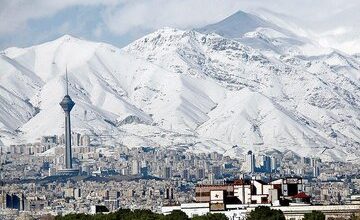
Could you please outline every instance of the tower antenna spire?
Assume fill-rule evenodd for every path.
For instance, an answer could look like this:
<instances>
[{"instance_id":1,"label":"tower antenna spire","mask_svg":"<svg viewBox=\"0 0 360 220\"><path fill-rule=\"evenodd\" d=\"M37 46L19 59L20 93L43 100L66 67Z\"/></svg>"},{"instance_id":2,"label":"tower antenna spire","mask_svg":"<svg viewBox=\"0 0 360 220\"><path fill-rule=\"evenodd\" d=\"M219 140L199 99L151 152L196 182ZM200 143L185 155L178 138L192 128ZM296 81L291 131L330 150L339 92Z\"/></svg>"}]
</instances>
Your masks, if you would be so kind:
<instances>
[{"instance_id":1,"label":"tower antenna spire","mask_svg":"<svg viewBox=\"0 0 360 220\"><path fill-rule=\"evenodd\" d=\"M70 94L68 92L68 79L67 66L66 67L66 75L65 73L66 77L66 95Z\"/></svg>"}]
</instances>

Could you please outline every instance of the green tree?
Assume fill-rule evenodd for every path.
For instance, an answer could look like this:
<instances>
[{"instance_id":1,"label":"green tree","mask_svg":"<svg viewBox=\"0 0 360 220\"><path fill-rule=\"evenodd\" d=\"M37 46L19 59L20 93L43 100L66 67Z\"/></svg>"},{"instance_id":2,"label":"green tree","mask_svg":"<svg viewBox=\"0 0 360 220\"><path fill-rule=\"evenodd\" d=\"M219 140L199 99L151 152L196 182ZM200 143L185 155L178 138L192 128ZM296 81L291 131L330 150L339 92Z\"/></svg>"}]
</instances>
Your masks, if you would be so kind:
<instances>
[{"instance_id":1,"label":"green tree","mask_svg":"<svg viewBox=\"0 0 360 220\"><path fill-rule=\"evenodd\" d=\"M251 211L247 218L247 220L285 220L285 217L282 211L280 210L271 209L268 207L262 206L258 206L260 207L256 207L255 210Z\"/></svg>"},{"instance_id":2,"label":"green tree","mask_svg":"<svg viewBox=\"0 0 360 220\"><path fill-rule=\"evenodd\" d=\"M132 212L130 209L121 209L117 210L114 214L116 218L117 219L121 219L122 217L130 215Z\"/></svg>"},{"instance_id":3,"label":"green tree","mask_svg":"<svg viewBox=\"0 0 360 220\"><path fill-rule=\"evenodd\" d=\"M173 211L168 215L165 216L161 219L166 220L189 220L188 216L183 211L179 210L175 210Z\"/></svg>"},{"instance_id":4,"label":"green tree","mask_svg":"<svg viewBox=\"0 0 360 220\"><path fill-rule=\"evenodd\" d=\"M56 216L55 220L81 220L92 219L91 216L84 214L67 214L69 215L61 216Z\"/></svg>"},{"instance_id":5,"label":"green tree","mask_svg":"<svg viewBox=\"0 0 360 220\"><path fill-rule=\"evenodd\" d=\"M318 211L313 211L310 213L306 213L304 216L303 220L325 220L325 216L322 212Z\"/></svg>"},{"instance_id":6,"label":"green tree","mask_svg":"<svg viewBox=\"0 0 360 220\"><path fill-rule=\"evenodd\" d=\"M121 209L115 212L106 214L97 214L93 215L83 214L70 214L63 216L56 216L54 220L191 220L185 213L180 210L176 210L172 211L169 215L158 214L153 212L149 210L135 210L125 209ZM224 214L214 213L209 213L202 216L197 216L191 219L192 220L229 220Z\"/></svg>"},{"instance_id":7,"label":"green tree","mask_svg":"<svg viewBox=\"0 0 360 220\"><path fill-rule=\"evenodd\" d=\"M191 219L193 220L228 220L228 219L224 214L218 213L208 213L208 214L200 216L196 216Z\"/></svg>"}]
</instances>

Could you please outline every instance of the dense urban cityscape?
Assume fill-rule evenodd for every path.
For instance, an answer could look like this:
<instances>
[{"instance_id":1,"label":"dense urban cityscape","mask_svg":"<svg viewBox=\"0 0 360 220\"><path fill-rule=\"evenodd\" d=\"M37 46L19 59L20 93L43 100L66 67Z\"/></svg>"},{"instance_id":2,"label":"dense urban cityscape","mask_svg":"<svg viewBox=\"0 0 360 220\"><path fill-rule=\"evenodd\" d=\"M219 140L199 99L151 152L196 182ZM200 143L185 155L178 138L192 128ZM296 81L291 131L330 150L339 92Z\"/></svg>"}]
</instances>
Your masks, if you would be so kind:
<instances>
[{"instance_id":1,"label":"dense urban cityscape","mask_svg":"<svg viewBox=\"0 0 360 220\"><path fill-rule=\"evenodd\" d=\"M120 208L139 209L147 209L161 213L163 207L199 201L196 188L203 185L224 186L235 182L239 180L258 181L265 183L280 179L298 178L301 182L301 191L309 196L309 203L316 205L335 205L356 204L360 203L360 169L356 164L336 162L331 163L322 161L316 158L300 158L293 154L255 155L251 151L242 157L229 157L215 152L196 154L188 152L184 149L166 149L147 147L142 147L130 149L124 146L95 146L90 143L89 136L72 133L74 166L79 170L79 175L73 176L64 176L56 172L61 169L64 161L63 137L51 136L43 137L39 143L20 145L12 145L9 152L1 152L1 208L0 217L11 219L16 216L26 216L39 217L49 214L56 216L72 213L92 213L95 206L104 205L111 211L115 211ZM252 204L254 201L246 202L242 201L238 204ZM259 203L267 203L267 199Z\"/></svg>"}]
</instances>

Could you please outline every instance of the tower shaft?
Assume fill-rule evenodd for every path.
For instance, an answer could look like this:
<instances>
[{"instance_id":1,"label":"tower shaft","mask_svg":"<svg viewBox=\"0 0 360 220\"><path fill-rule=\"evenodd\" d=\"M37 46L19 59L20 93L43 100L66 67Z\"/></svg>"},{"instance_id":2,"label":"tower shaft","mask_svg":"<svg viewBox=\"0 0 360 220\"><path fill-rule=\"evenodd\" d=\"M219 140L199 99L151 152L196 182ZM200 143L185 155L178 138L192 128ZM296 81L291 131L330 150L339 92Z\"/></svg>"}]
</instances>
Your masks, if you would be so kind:
<instances>
[{"instance_id":1,"label":"tower shaft","mask_svg":"<svg viewBox=\"0 0 360 220\"><path fill-rule=\"evenodd\" d=\"M72 158L71 141L71 132L70 115L70 111L66 111L65 114L65 168L68 169L72 169Z\"/></svg>"}]
</instances>

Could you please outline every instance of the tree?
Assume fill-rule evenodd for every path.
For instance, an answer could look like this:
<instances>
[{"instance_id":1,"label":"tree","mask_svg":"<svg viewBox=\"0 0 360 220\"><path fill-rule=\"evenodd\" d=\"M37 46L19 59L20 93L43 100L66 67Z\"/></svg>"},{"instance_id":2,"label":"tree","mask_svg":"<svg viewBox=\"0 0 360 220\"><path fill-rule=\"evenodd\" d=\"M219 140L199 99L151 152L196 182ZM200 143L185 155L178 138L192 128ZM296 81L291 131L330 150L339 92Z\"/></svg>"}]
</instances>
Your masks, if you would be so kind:
<instances>
[{"instance_id":1,"label":"tree","mask_svg":"<svg viewBox=\"0 0 360 220\"><path fill-rule=\"evenodd\" d=\"M208 214L200 216L196 216L191 219L193 220L228 220L228 219L224 214L218 213L208 213Z\"/></svg>"},{"instance_id":2,"label":"tree","mask_svg":"<svg viewBox=\"0 0 360 220\"><path fill-rule=\"evenodd\" d=\"M320 211L312 211L311 213L307 213L304 215L304 219L302 220L325 220L325 215Z\"/></svg>"},{"instance_id":3,"label":"tree","mask_svg":"<svg viewBox=\"0 0 360 220\"><path fill-rule=\"evenodd\" d=\"M56 215L55 220L72 220L74 219L79 220L83 220L92 219L94 218L90 218L92 217L85 214L67 214L69 215L61 216L57 216Z\"/></svg>"},{"instance_id":4,"label":"tree","mask_svg":"<svg viewBox=\"0 0 360 220\"><path fill-rule=\"evenodd\" d=\"M188 216L187 215L187 214L180 210L175 210L170 213L170 214L163 217L164 220L189 220Z\"/></svg>"},{"instance_id":5,"label":"tree","mask_svg":"<svg viewBox=\"0 0 360 220\"><path fill-rule=\"evenodd\" d=\"M163 215L157 214L149 210L141 210L137 209L124 215L123 218L120 217L121 220L136 220L134 219L141 220L157 220L161 218L159 217Z\"/></svg>"},{"instance_id":6,"label":"tree","mask_svg":"<svg viewBox=\"0 0 360 220\"><path fill-rule=\"evenodd\" d=\"M180 210L176 210L172 211L169 215L166 215L155 213L150 210L142 210L138 209L134 210L126 209L120 209L115 212L106 214L98 214L92 215L84 214L78 213L80 214L70 214L63 216L56 216L54 220L190 220L186 214ZM214 213L209 213L202 216L197 216L191 219L192 220L229 220L224 214Z\"/></svg>"},{"instance_id":7,"label":"tree","mask_svg":"<svg viewBox=\"0 0 360 220\"><path fill-rule=\"evenodd\" d=\"M258 206L260 207L256 207L255 210L251 211L247 219L248 220L285 220L285 217L282 211L280 210L271 209L268 207L262 206Z\"/></svg>"}]
</instances>

